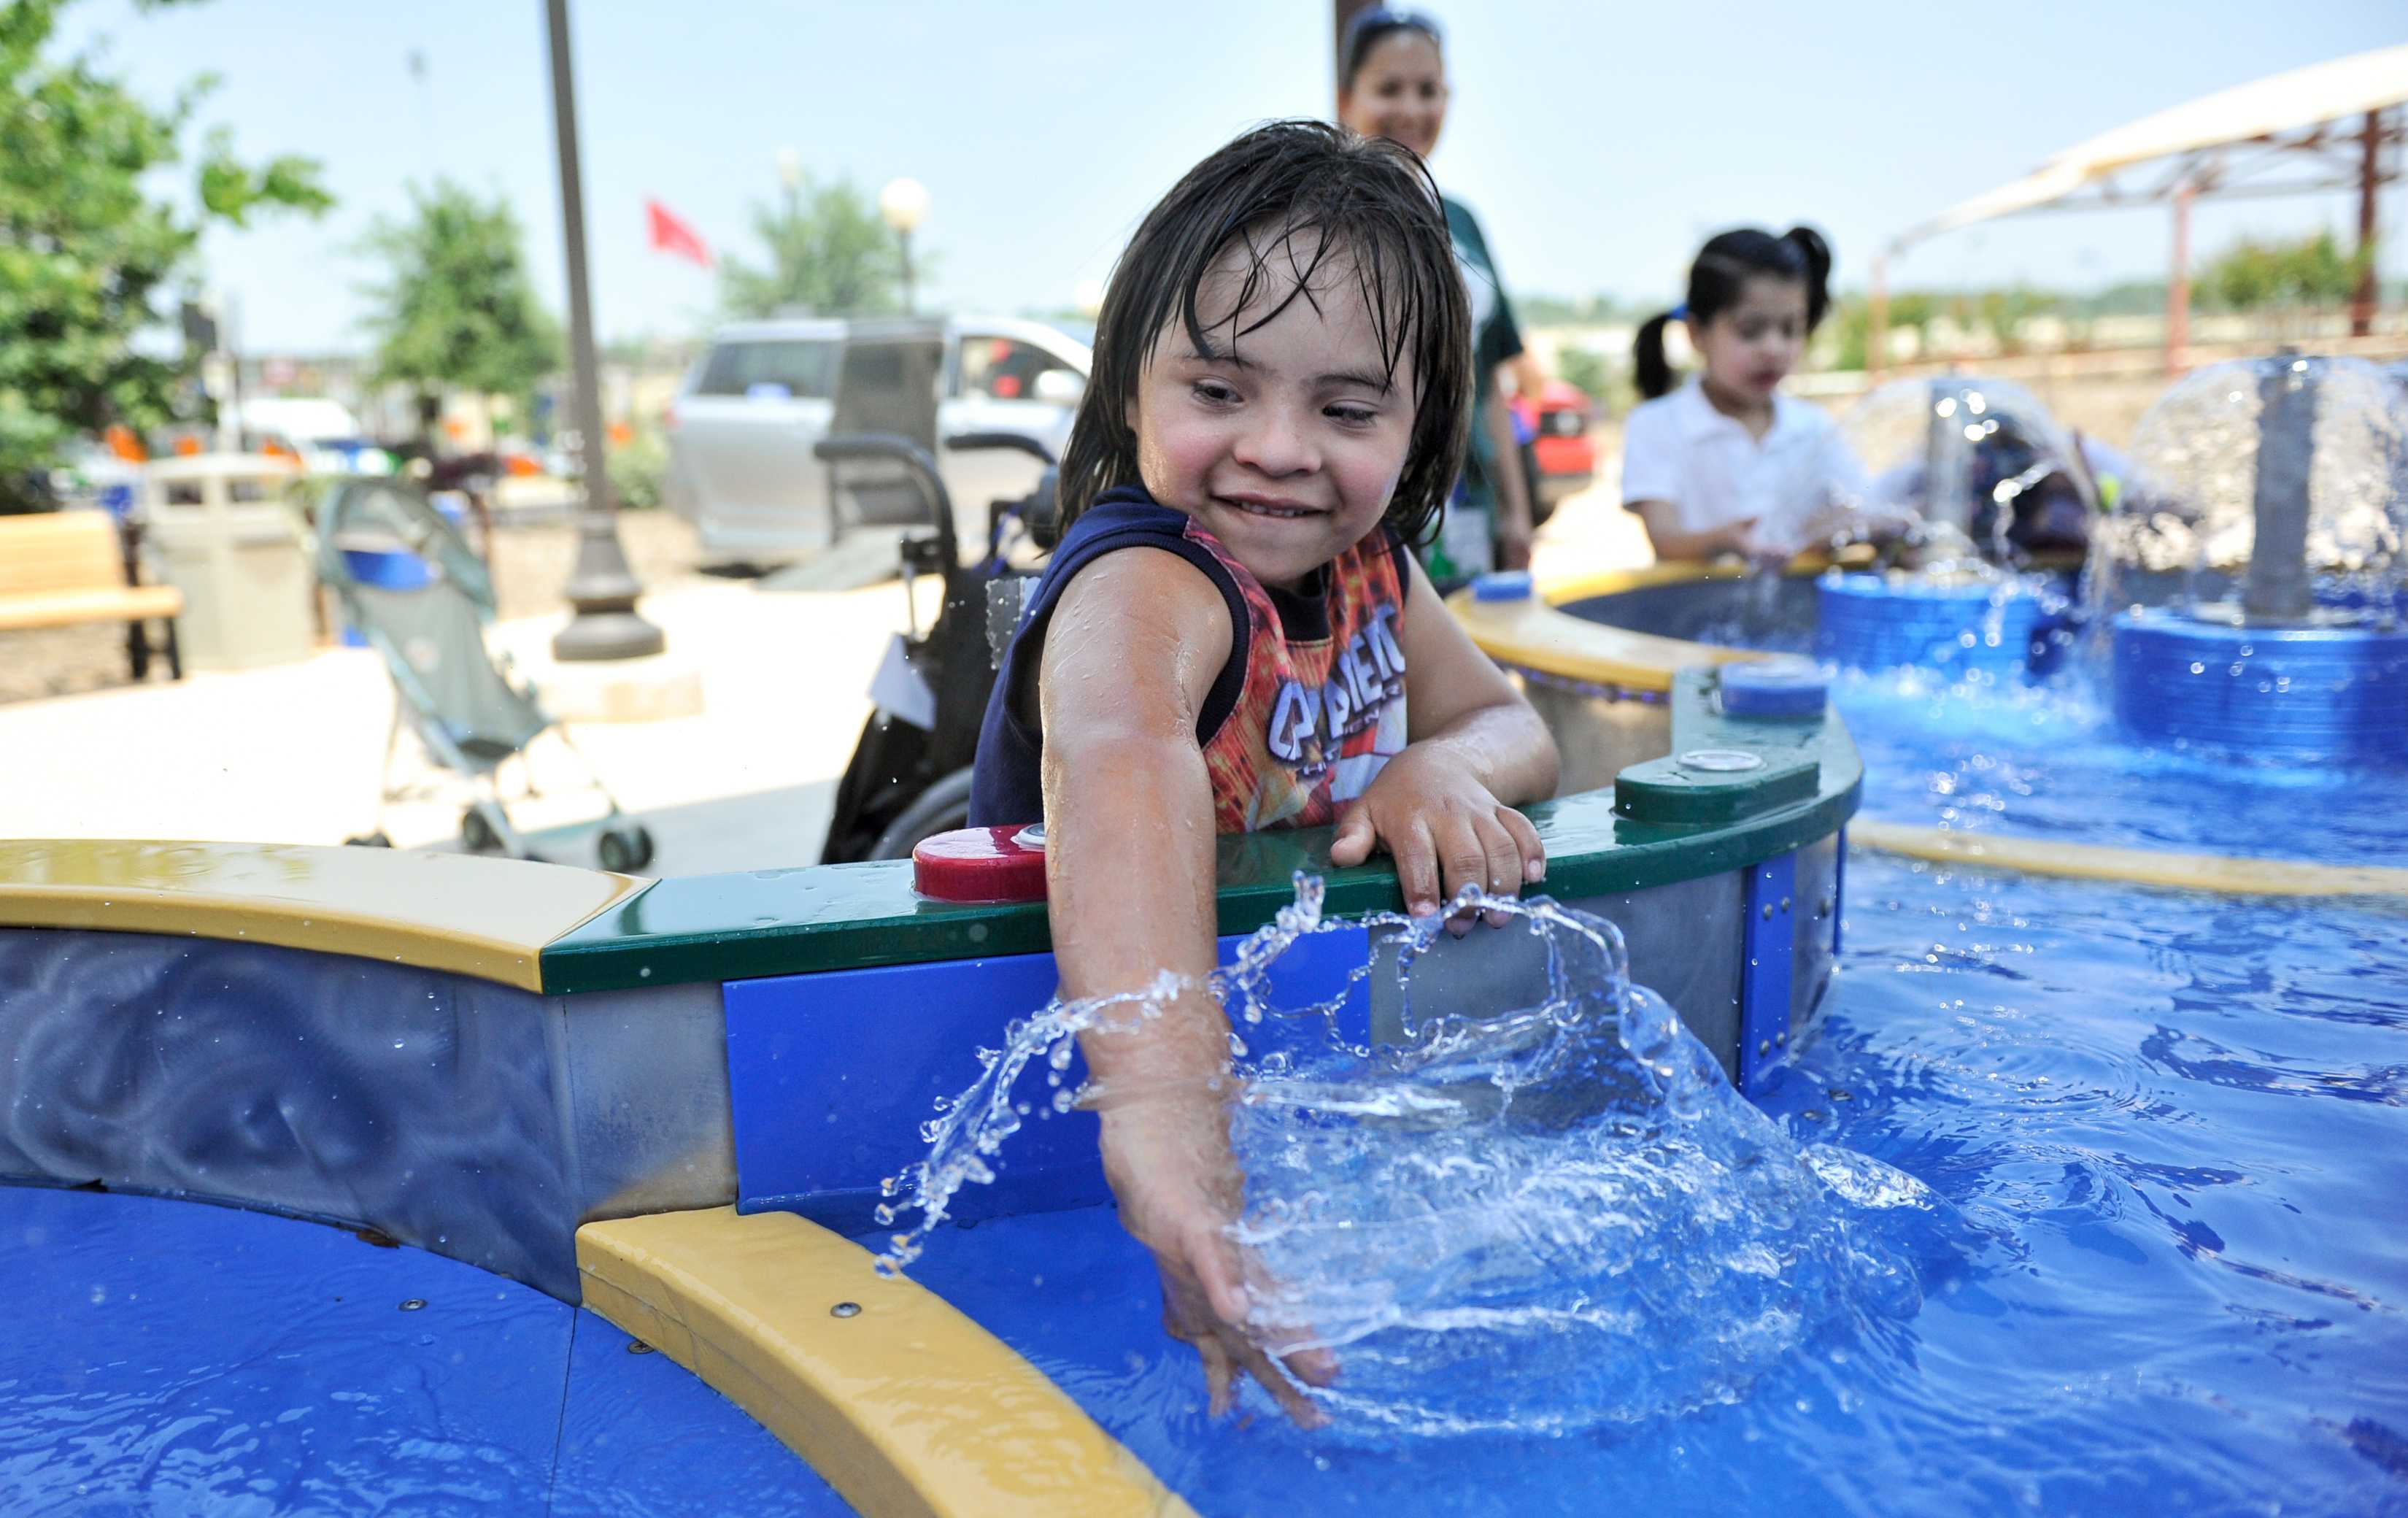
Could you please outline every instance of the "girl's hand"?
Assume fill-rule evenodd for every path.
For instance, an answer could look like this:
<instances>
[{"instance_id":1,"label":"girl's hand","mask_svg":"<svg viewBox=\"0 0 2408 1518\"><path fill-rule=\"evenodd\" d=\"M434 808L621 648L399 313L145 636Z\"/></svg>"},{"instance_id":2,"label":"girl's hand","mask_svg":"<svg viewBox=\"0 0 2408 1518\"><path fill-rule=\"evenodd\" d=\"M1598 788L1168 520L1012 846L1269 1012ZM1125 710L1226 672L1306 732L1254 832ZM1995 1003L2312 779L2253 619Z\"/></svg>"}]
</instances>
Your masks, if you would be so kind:
<instances>
[{"instance_id":1,"label":"girl's hand","mask_svg":"<svg viewBox=\"0 0 2408 1518\"><path fill-rule=\"evenodd\" d=\"M1227 1236L1241 1203L1242 1179L1227 1144L1227 1107L1218 1092L1180 1092L1145 1096L1116 1106L1104 1095L1101 1153L1124 1227L1152 1252L1162 1282L1165 1331L1197 1347L1207 1375L1210 1416L1226 1413L1240 1376L1253 1376L1298 1426L1316 1427L1326 1416L1280 1371L1248 1325L1252 1296L1271 1286L1250 1253ZM1337 1376L1336 1359L1325 1349L1307 1349L1283 1355L1286 1370L1311 1386L1327 1386ZM1285 1341L1311 1338L1308 1329L1279 1332Z\"/></svg>"},{"instance_id":2,"label":"girl's hand","mask_svg":"<svg viewBox=\"0 0 2408 1518\"><path fill-rule=\"evenodd\" d=\"M1384 846L1395 861L1402 894L1412 915L1427 916L1469 884L1498 895L1517 895L1524 885L1544 879L1544 850L1532 824L1519 811L1498 801L1469 763L1440 741L1414 743L1387 762L1369 788L1341 813L1330 852L1332 864L1343 867L1364 863L1376 845ZM1468 918L1448 924L1458 936L1470 927ZM1503 925L1504 917L1491 913L1491 925Z\"/></svg>"}]
</instances>

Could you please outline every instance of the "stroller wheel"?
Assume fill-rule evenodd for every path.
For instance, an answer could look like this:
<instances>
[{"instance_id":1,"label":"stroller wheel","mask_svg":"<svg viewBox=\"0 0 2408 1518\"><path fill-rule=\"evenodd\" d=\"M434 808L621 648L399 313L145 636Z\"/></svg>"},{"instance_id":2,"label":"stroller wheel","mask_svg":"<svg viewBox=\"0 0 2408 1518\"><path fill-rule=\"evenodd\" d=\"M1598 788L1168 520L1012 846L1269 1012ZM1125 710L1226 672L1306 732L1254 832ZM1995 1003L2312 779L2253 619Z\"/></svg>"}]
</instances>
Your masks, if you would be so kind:
<instances>
[{"instance_id":1,"label":"stroller wheel","mask_svg":"<svg viewBox=\"0 0 2408 1518\"><path fill-rule=\"evenodd\" d=\"M615 872L629 872L642 868L651 862L654 850L653 840L648 830L639 823L625 823L611 826L601 833L597 841L597 856L602 868Z\"/></svg>"},{"instance_id":2,"label":"stroller wheel","mask_svg":"<svg viewBox=\"0 0 2408 1518\"><path fill-rule=\"evenodd\" d=\"M496 847L499 842L498 836L489 821L479 809L472 808L464 812L461 824L461 841L467 850L474 852L485 852Z\"/></svg>"},{"instance_id":3,"label":"stroller wheel","mask_svg":"<svg viewBox=\"0 0 2408 1518\"><path fill-rule=\"evenodd\" d=\"M390 849L394 846L389 835L380 829L375 832L347 838L344 841L346 847L363 847Z\"/></svg>"}]
</instances>

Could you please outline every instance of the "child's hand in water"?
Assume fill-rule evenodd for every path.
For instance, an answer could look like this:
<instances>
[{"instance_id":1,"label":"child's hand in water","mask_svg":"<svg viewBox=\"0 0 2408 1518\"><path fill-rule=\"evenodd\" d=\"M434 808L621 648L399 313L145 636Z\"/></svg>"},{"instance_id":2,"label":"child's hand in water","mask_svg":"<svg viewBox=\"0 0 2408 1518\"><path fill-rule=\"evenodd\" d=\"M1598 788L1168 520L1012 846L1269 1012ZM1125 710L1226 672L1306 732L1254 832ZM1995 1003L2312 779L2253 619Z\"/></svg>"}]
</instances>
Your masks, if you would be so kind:
<instances>
[{"instance_id":1,"label":"child's hand in water","mask_svg":"<svg viewBox=\"0 0 2408 1518\"><path fill-rule=\"evenodd\" d=\"M1534 826L1517 810L1499 802L1472 764L1444 741L1414 742L1386 763L1369 788L1341 813L1330 852L1331 864L1343 867L1365 863L1376 844L1385 848L1395 861L1400 889L1413 916L1427 916L1469 884L1496 895L1510 896L1544 877L1544 851ZM1469 928L1468 918L1448 924L1458 936ZM1502 925L1506 918L1491 913L1491 925Z\"/></svg>"},{"instance_id":2,"label":"child's hand in water","mask_svg":"<svg viewBox=\"0 0 2408 1518\"><path fill-rule=\"evenodd\" d=\"M1207 1376L1211 1416L1226 1411L1240 1376L1253 1375L1301 1427L1320 1426L1326 1417L1280 1371L1247 1325L1253 1292L1268 1286L1251 1254L1226 1235L1241 1206L1243 1180L1228 1146L1226 1097L1218 1092L1182 1092L1102 1101L1102 1157L1124 1227L1152 1251L1162 1280L1165 1331L1198 1349ZM1312 1386L1328 1385L1337 1376L1336 1360L1326 1350L1312 1348L1284 1355L1287 1371ZM1301 1329L1278 1336L1290 1340L1310 1336Z\"/></svg>"}]
</instances>

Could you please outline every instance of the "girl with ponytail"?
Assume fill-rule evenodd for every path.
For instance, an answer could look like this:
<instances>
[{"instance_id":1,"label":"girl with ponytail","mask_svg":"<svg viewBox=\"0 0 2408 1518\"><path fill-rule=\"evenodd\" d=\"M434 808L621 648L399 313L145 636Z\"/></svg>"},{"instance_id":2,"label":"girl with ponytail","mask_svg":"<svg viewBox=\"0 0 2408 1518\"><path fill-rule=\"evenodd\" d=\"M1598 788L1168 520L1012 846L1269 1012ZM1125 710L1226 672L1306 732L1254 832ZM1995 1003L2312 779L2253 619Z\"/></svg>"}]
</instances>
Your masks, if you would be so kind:
<instances>
[{"instance_id":1,"label":"girl with ponytail","mask_svg":"<svg viewBox=\"0 0 2408 1518\"><path fill-rule=\"evenodd\" d=\"M1779 393L1828 308L1831 252L1819 232L1800 225L1779 236L1752 227L1721 233L1707 242L1690 267L1685 303L1643 323L1634 342L1634 377L1646 401L1632 411L1626 425L1623 492L1626 507L1642 517L1659 560L1709 559L1724 553L1783 557L1807 540L1812 523L1862 492L1863 474L1826 412ZM1677 389L1665 351L1664 328L1680 321L1703 365L1700 375Z\"/></svg>"}]
</instances>

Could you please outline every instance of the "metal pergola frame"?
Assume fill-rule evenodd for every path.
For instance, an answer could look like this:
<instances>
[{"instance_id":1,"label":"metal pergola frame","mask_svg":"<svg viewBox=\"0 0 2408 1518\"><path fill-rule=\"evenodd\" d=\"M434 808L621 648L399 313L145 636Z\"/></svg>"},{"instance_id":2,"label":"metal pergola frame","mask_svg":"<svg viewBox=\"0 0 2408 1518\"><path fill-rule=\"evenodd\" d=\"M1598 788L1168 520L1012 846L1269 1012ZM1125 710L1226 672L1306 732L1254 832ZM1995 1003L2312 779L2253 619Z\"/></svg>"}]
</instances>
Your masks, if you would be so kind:
<instances>
[{"instance_id":1,"label":"metal pergola frame","mask_svg":"<svg viewBox=\"0 0 2408 1518\"><path fill-rule=\"evenodd\" d=\"M1887 361L1888 263L1908 247L1964 225L2010 216L2168 204L2172 222L2164 346L2166 372L2181 372L2188 341L2190 209L2199 198L2263 198L2356 190L2358 193L2357 249L2364 263L2350 305L2352 336L2369 336L2377 308L2378 283L2372 251L2377 241L2379 192L2402 179L2402 143L2408 141L2408 106L2395 99L2361 111L2355 107L2325 120L2154 153L2105 167L2087 167L2075 149L2038 172L1897 236L1873 261L1868 316L1867 369L1877 374ZM2067 180L2061 191L2044 185L2053 177ZM1994 198L2004 203L1994 211L1982 203Z\"/></svg>"}]
</instances>

